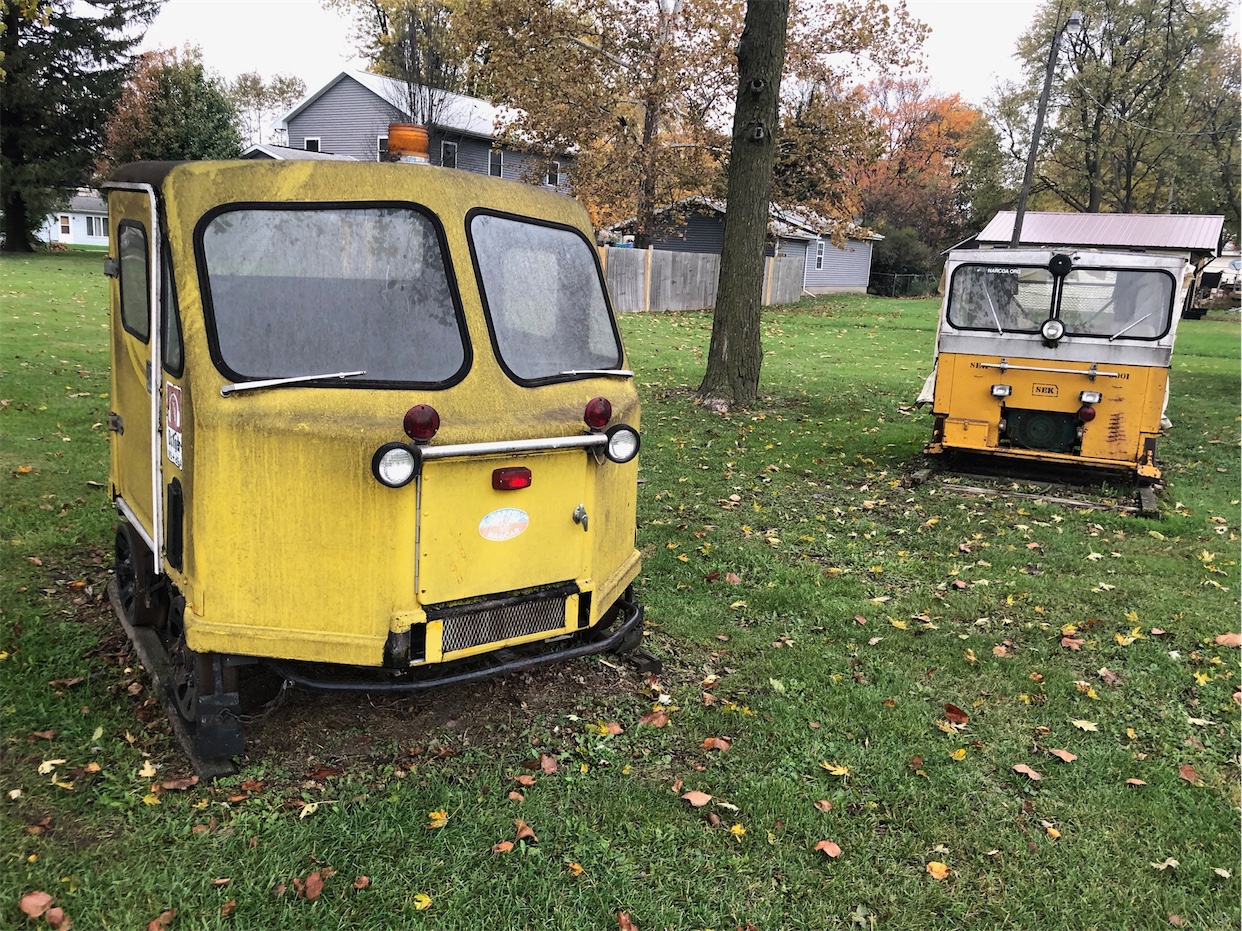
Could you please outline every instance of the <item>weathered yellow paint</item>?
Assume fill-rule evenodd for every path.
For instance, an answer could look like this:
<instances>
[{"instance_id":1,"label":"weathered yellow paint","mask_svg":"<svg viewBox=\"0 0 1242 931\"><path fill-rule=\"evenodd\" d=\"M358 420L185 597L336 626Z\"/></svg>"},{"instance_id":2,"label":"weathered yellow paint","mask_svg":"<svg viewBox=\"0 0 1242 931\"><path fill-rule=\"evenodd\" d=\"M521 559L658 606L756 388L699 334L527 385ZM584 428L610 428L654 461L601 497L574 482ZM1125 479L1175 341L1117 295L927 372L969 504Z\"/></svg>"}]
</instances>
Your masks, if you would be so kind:
<instances>
[{"instance_id":1,"label":"weathered yellow paint","mask_svg":"<svg viewBox=\"0 0 1242 931\"><path fill-rule=\"evenodd\" d=\"M550 581L576 580L593 593L591 623L595 623L640 571L634 540L637 465L599 462L582 450L531 455L516 459L437 460L426 463L426 478L400 489L384 488L371 475L371 455L384 442L405 440L401 418L416 403L431 403L442 417L436 445L579 435L586 401L599 394L613 402L613 422L641 426L633 379L599 377L530 388L512 383L494 358L466 238L466 213L478 206L569 225L592 237L587 215L574 201L537 188L430 166L291 161L188 163L172 169L161 186L185 347L184 409L185 565L169 576L187 597L187 641L192 650L377 666L389 631L427 623L427 663L442 660L439 622L426 622L427 604L506 591ZM227 380L210 359L193 235L204 213L223 203L415 202L435 214L443 228L474 357L461 383L441 391L301 387L219 395ZM494 543L477 535L481 516L504 506L524 507L532 515L528 530L512 540ZM527 464L535 477L531 489L499 493L490 486L494 467ZM570 512L581 502L589 512L589 531L573 523ZM576 629L577 604L567 608L567 624ZM416 553L422 555L416 589Z\"/></svg>"},{"instance_id":2,"label":"weathered yellow paint","mask_svg":"<svg viewBox=\"0 0 1242 931\"><path fill-rule=\"evenodd\" d=\"M1167 368L1109 364L1099 367L1117 377L1088 376L1088 364L1069 366L1040 359L1006 357L1007 370L985 367L999 365L1002 357L943 353L938 358L933 411L944 420L944 437L928 449L935 452L953 449L998 454L1035 460L1114 468L1131 468L1146 477L1158 477L1160 473L1148 459L1145 444L1159 435L1163 401L1168 377ZM1103 398L1093 406L1097 417L1084 425L1080 455L999 446L999 429L1002 408L1071 413L1079 411L1081 391L1099 391ZM1012 388L1011 396L1002 399L991 396L991 385L1004 384ZM1080 375L1047 369L1082 368ZM1045 370L1027 372L1023 367Z\"/></svg>"}]
</instances>

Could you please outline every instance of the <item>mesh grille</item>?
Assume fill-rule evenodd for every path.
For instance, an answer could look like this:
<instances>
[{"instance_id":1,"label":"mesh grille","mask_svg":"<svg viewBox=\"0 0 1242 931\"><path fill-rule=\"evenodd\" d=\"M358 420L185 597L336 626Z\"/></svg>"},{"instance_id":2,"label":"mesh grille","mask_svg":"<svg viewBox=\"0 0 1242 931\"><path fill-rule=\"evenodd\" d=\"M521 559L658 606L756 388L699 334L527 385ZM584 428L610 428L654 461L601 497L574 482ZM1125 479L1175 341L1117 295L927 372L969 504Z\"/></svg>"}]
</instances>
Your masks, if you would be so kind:
<instances>
[{"instance_id":1,"label":"mesh grille","mask_svg":"<svg viewBox=\"0 0 1242 931\"><path fill-rule=\"evenodd\" d=\"M543 596L515 603L499 604L494 603L474 606L466 610L456 610L442 617L442 649L445 654L489 643L499 642L563 628L565 624L565 599L559 593L554 597ZM429 618L436 612L428 611Z\"/></svg>"}]
</instances>

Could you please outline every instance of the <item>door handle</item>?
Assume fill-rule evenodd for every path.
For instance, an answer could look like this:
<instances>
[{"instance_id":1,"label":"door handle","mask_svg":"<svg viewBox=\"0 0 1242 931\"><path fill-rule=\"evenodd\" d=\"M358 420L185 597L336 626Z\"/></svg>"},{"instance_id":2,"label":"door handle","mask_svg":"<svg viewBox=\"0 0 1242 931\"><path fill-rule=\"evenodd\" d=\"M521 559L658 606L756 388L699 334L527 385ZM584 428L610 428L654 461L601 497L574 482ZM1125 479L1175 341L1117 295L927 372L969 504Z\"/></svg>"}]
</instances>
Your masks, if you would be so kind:
<instances>
[{"instance_id":1,"label":"door handle","mask_svg":"<svg viewBox=\"0 0 1242 931\"><path fill-rule=\"evenodd\" d=\"M581 524L583 530L587 532L588 526L588 516L584 504L579 504L574 510L572 516L574 522Z\"/></svg>"}]
</instances>

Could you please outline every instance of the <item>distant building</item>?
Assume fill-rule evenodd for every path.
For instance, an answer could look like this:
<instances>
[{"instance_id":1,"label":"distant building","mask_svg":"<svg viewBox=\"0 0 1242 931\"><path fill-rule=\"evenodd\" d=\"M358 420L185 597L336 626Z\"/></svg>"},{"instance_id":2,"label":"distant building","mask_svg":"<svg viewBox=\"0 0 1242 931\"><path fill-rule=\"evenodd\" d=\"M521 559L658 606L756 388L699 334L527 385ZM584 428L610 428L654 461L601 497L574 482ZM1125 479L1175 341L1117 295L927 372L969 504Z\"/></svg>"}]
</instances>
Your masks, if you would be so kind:
<instances>
[{"instance_id":1,"label":"distant building","mask_svg":"<svg viewBox=\"0 0 1242 931\"><path fill-rule=\"evenodd\" d=\"M405 83L365 71L345 71L305 98L275 125L287 132L288 148L367 161L385 160L389 123L412 121L400 103L406 92ZM553 161L517 150L497 140L504 111L483 100L447 92L436 91L441 103L434 125L428 127L430 163L514 180L533 181L561 190L568 190L568 156ZM286 147L264 146L253 149L281 149ZM247 157L280 157L260 154Z\"/></svg>"},{"instance_id":2,"label":"distant building","mask_svg":"<svg viewBox=\"0 0 1242 931\"><path fill-rule=\"evenodd\" d=\"M68 199L67 206L61 211L47 216L37 234L43 242L79 245L108 246L108 211L104 199L94 190L82 188L73 192Z\"/></svg>"}]
</instances>

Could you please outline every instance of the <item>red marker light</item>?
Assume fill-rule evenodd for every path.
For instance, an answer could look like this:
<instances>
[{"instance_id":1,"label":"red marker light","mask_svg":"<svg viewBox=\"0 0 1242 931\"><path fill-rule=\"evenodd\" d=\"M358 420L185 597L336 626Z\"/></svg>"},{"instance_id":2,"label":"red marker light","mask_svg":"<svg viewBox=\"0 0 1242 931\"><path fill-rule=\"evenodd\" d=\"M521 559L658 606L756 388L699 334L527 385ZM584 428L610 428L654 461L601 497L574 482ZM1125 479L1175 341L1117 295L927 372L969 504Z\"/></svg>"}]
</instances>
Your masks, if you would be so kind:
<instances>
[{"instance_id":1,"label":"red marker light","mask_svg":"<svg viewBox=\"0 0 1242 931\"><path fill-rule=\"evenodd\" d=\"M435 435L440 426L440 417L434 408L425 404L418 404L409 409L406 413L403 420L403 426L405 433L417 443L426 443Z\"/></svg>"},{"instance_id":2,"label":"red marker light","mask_svg":"<svg viewBox=\"0 0 1242 931\"><path fill-rule=\"evenodd\" d=\"M1085 423L1092 421L1096 417L1096 412L1094 408L1085 404L1078 412L1078 416L1081 421Z\"/></svg>"},{"instance_id":3,"label":"red marker light","mask_svg":"<svg viewBox=\"0 0 1242 931\"><path fill-rule=\"evenodd\" d=\"M532 484L532 472L526 467L509 467L494 470L492 474L492 488L498 490L516 490L528 487Z\"/></svg>"},{"instance_id":4,"label":"red marker light","mask_svg":"<svg viewBox=\"0 0 1242 931\"><path fill-rule=\"evenodd\" d=\"M612 409L611 403L603 397L595 397L587 403L584 413L584 420L588 427L594 430L603 429L611 419Z\"/></svg>"}]
</instances>

